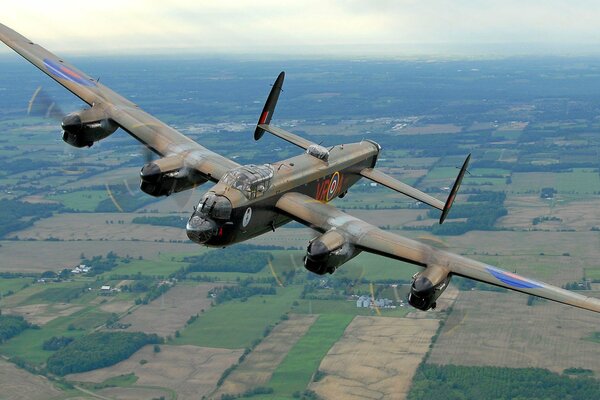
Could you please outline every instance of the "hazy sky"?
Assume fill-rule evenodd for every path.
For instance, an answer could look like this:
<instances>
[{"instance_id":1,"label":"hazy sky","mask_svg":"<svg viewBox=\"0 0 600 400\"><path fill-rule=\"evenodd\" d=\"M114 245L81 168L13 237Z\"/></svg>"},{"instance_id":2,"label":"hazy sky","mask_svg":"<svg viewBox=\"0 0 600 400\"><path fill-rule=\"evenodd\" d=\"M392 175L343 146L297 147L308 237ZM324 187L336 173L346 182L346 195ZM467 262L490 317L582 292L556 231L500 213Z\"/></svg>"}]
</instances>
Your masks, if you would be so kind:
<instances>
[{"instance_id":1,"label":"hazy sky","mask_svg":"<svg viewBox=\"0 0 600 400\"><path fill-rule=\"evenodd\" d=\"M600 53L600 0L495 0L307 0L303 1L277 0L95 0L45 0L39 1L17 0L0 0L1 22L52 50L65 52L174 52L185 51L231 53L374 54L400 56L415 53L457 54L468 53L492 54L496 52L526 54L530 52L569 53Z\"/></svg>"}]
</instances>

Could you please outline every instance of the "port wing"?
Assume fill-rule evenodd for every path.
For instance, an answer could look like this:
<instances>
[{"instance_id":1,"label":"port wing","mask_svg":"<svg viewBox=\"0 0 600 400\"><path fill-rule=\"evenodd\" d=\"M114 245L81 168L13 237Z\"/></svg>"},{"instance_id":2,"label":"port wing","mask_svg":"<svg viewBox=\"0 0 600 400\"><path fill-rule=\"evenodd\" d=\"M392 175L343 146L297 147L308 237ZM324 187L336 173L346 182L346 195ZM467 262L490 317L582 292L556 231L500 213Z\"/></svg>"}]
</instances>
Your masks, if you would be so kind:
<instances>
[{"instance_id":1,"label":"port wing","mask_svg":"<svg viewBox=\"0 0 600 400\"><path fill-rule=\"evenodd\" d=\"M185 165L195 169L202 174L209 180L216 181L230 169L240 166L237 163L207 149L141 109L136 104L125 98L44 48L4 25L0 24L0 40L53 79L89 105L102 104L110 119L136 139L141 142L154 152L162 156L169 156L180 155L184 161Z\"/></svg>"}]
</instances>

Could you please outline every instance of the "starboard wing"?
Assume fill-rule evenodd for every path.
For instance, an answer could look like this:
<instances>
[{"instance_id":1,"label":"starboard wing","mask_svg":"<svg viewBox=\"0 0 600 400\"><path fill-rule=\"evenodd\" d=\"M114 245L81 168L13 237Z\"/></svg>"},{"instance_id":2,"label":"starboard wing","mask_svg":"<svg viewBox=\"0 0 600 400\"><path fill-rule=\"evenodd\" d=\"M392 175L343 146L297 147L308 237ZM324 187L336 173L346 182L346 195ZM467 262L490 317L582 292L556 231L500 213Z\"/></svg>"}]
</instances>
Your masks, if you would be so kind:
<instances>
[{"instance_id":1,"label":"starboard wing","mask_svg":"<svg viewBox=\"0 0 600 400\"><path fill-rule=\"evenodd\" d=\"M194 168L212 181L218 181L228 170L239 166L239 164L205 148L166 124L139 108L136 104L125 98L44 48L4 25L0 23L0 40L10 47L38 68L89 105L102 104L110 119L136 139L161 156L182 155L182 161L186 166Z\"/></svg>"},{"instance_id":2,"label":"starboard wing","mask_svg":"<svg viewBox=\"0 0 600 400\"><path fill-rule=\"evenodd\" d=\"M331 205L323 203L299 193L287 193L281 197L276 206L280 211L295 220L321 232L332 230L342 233L352 244L361 250L425 267L432 266L440 266L447 269L451 274L465 277L482 282L548 299L553 301L600 313L600 300L595 298L568 291L543 282L527 278L478 261L445 251L383 230L337 209Z\"/></svg>"}]
</instances>

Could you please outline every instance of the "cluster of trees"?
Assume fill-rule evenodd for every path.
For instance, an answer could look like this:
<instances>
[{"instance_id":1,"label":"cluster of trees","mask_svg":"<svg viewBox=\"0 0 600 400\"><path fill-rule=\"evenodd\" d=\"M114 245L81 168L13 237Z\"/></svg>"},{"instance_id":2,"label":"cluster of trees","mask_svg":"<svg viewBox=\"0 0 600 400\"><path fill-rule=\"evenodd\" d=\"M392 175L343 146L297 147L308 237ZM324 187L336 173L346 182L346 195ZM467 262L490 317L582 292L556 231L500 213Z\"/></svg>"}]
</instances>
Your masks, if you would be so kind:
<instances>
[{"instance_id":1,"label":"cluster of trees","mask_svg":"<svg viewBox=\"0 0 600 400\"><path fill-rule=\"evenodd\" d=\"M266 395L271 394L274 392L273 388L267 387L258 386L243 393L238 395L227 394L223 394L219 400L233 400L243 398L249 398L262 395Z\"/></svg>"},{"instance_id":2,"label":"cluster of trees","mask_svg":"<svg viewBox=\"0 0 600 400\"><path fill-rule=\"evenodd\" d=\"M155 334L148 334L137 332L133 333L129 332L96 332L76 339L69 344L56 351L53 355L48 358L47 365L47 369L52 373L61 376L71 373L84 372L113 365L128 358L143 346L149 344L158 344L164 342L161 338Z\"/></svg>"},{"instance_id":3,"label":"cluster of trees","mask_svg":"<svg viewBox=\"0 0 600 400\"><path fill-rule=\"evenodd\" d=\"M107 272L113 269L117 266L118 256L114 252L110 251L105 257L101 256L95 256L91 259L82 259L82 263L92 267L92 270L87 275L92 276L103 274L101 273Z\"/></svg>"},{"instance_id":4,"label":"cluster of trees","mask_svg":"<svg viewBox=\"0 0 600 400\"><path fill-rule=\"evenodd\" d=\"M544 369L532 368L472 367L449 365L443 366L427 364L421 364L416 374L408 396L408 400L428 400L434 398L453 400L477 398L488 399L518 399L561 400L568 399L572 400L597 398L600 388L600 381L591 378L576 376L562 376Z\"/></svg>"},{"instance_id":5,"label":"cluster of trees","mask_svg":"<svg viewBox=\"0 0 600 400\"><path fill-rule=\"evenodd\" d=\"M261 295L276 295L276 289L272 286L267 287L259 286L240 285L238 286L227 286L215 288L208 293L215 296L215 303L220 304L235 299L240 299L244 300L252 296Z\"/></svg>"},{"instance_id":6,"label":"cluster of trees","mask_svg":"<svg viewBox=\"0 0 600 400\"><path fill-rule=\"evenodd\" d=\"M49 339L45 341L44 342L42 346L43 350L51 351L55 351L60 349L64 347L73 341L74 339L70 337L61 336L59 337L54 336Z\"/></svg>"},{"instance_id":7,"label":"cluster of trees","mask_svg":"<svg viewBox=\"0 0 600 400\"><path fill-rule=\"evenodd\" d=\"M45 218L52 216L53 212L61 210L63 206L56 204L34 204L23 202L16 200L2 199L0 202L0 237L14 231L21 230L33 225L38 219Z\"/></svg>"},{"instance_id":8,"label":"cluster of trees","mask_svg":"<svg viewBox=\"0 0 600 400\"><path fill-rule=\"evenodd\" d=\"M182 260L188 262L189 266L185 269L185 273L194 272L233 272L256 273L263 269L273 257L270 253L261 251L253 251L238 247L224 249L219 251L211 251L198 256L187 257Z\"/></svg>"},{"instance_id":9,"label":"cluster of trees","mask_svg":"<svg viewBox=\"0 0 600 400\"><path fill-rule=\"evenodd\" d=\"M145 216L135 217L131 222L138 224L147 224L157 226L162 226L175 227L180 228L185 226L187 218L182 217L174 215L168 216Z\"/></svg>"},{"instance_id":10,"label":"cluster of trees","mask_svg":"<svg viewBox=\"0 0 600 400\"><path fill-rule=\"evenodd\" d=\"M10 315L0 315L0 344L11 338L17 335L23 331L29 328L37 328L37 326L31 324L25 320L22 316Z\"/></svg>"}]
</instances>

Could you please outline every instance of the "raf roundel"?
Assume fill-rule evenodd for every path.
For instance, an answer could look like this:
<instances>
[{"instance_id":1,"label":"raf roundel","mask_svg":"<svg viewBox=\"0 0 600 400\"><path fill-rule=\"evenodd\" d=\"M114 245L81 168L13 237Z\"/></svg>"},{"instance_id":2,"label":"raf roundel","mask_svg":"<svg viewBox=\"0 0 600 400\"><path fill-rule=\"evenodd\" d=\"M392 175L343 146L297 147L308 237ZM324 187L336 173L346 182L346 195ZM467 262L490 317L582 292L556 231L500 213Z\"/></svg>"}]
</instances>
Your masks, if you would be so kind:
<instances>
[{"instance_id":1,"label":"raf roundel","mask_svg":"<svg viewBox=\"0 0 600 400\"><path fill-rule=\"evenodd\" d=\"M339 184L340 179L340 175L339 172L335 172L331 178L327 194L327 196L326 200L329 201L334 198L337 192Z\"/></svg>"},{"instance_id":2,"label":"raf roundel","mask_svg":"<svg viewBox=\"0 0 600 400\"><path fill-rule=\"evenodd\" d=\"M43 63L49 73L59 78L85 86L97 86L94 82L87 79L80 74L65 66L51 59L44 59Z\"/></svg>"},{"instance_id":3,"label":"raf roundel","mask_svg":"<svg viewBox=\"0 0 600 400\"><path fill-rule=\"evenodd\" d=\"M252 215L252 209L249 207L248 207L245 212L244 217L243 215L242 225L243 227L247 227L251 219Z\"/></svg>"}]
</instances>

